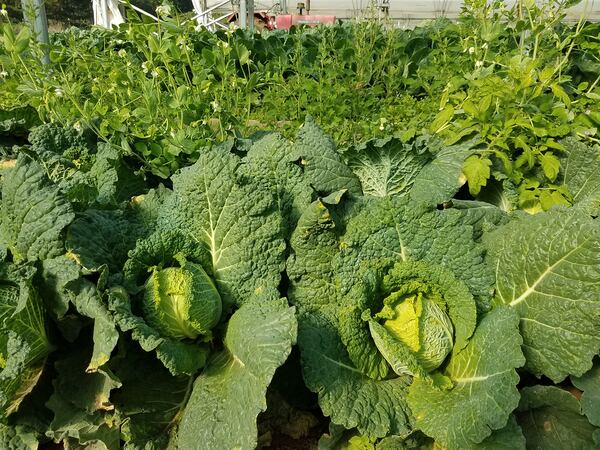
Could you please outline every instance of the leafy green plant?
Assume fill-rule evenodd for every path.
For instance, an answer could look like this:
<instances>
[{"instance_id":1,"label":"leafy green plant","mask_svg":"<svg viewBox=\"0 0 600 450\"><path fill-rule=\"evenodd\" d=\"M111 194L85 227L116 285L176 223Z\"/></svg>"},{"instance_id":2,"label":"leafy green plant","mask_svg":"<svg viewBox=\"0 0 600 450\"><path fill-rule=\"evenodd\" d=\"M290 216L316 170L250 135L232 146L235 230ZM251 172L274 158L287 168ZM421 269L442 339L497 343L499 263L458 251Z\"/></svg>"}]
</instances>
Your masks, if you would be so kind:
<instances>
[{"instance_id":1,"label":"leafy green plant","mask_svg":"<svg viewBox=\"0 0 600 450\"><path fill-rule=\"evenodd\" d=\"M226 148L204 152L197 163L178 174L173 190L140 188L133 200L115 200L106 203L98 191L92 198L75 196L64 183L87 169L72 169L55 179L56 167L73 148L99 163L99 153L74 130L45 125L33 131L32 145L3 176L0 226L2 327L0 383L3 423L23 438L84 446L93 441L108 449L120 448L121 439L128 447L175 444L188 448L197 446L198 431L206 433L201 445L253 448L257 440L256 416L264 409L266 390L277 368L285 362L297 335L294 311L279 295L278 288L284 258L280 219L268 187L263 187L259 179L236 177L237 166L243 161ZM132 372L135 361L151 369L157 385L179 390L163 403L134 395L135 385L144 382ZM26 405L30 399L51 418L31 424ZM221 402L220 434L215 433L212 407ZM104 180L113 186L136 174L122 169L117 177ZM197 191L197 180L205 180L204 191ZM205 400L206 391L211 392L210 411ZM31 393L42 390L40 400ZM148 392L157 387L145 383Z\"/></svg>"}]
</instances>

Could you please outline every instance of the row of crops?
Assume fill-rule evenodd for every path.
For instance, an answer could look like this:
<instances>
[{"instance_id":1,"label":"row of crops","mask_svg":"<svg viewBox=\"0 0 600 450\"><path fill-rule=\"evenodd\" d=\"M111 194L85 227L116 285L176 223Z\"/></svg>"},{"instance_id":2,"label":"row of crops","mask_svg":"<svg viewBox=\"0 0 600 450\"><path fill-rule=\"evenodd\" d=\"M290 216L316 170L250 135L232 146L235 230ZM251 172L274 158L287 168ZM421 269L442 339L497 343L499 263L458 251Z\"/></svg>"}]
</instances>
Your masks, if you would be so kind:
<instances>
[{"instance_id":1,"label":"row of crops","mask_svg":"<svg viewBox=\"0 0 600 450\"><path fill-rule=\"evenodd\" d=\"M600 449L600 62L600 23L564 23L564 3L519 2L512 9L499 2L470 0L458 21L436 20L405 31L368 19L329 27L249 34L236 29L211 34L170 14L163 6L158 24L134 17L118 29L72 29L52 35L50 47L39 47L28 28L0 16L0 449L172 450L217 449L428 450ZM51 64L40 63L45 52Z\"/></svg>"}]
</instances>

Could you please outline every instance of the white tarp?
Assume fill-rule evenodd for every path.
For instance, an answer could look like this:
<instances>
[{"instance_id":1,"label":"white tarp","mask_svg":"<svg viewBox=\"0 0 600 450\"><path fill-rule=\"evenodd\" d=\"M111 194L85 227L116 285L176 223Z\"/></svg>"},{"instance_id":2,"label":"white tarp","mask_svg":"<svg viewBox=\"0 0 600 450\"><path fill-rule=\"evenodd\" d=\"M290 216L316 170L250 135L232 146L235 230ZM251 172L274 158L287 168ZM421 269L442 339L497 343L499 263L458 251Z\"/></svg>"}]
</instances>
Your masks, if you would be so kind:
<instances>
[{"instance_id":1,"label":"white tarp","mask_svg":"<svg viewBox=\"0 0 600 450\"><path fill-rule=\"evenodd\" d=\"M103 26L107 28L112 28L113 25L119 25L125 21L118 0L92 0L92 4L94 17L94 24Z\"/></svg>"}]
</instances>

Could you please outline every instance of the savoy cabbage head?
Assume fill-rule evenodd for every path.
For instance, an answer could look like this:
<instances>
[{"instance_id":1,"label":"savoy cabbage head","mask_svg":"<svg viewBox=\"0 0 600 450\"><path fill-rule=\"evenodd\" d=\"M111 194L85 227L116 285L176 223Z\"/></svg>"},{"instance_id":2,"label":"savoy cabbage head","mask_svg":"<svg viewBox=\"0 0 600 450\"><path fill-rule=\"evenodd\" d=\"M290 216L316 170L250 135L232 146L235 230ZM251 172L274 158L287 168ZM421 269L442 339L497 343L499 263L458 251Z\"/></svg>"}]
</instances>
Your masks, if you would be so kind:
<instances>
[{"instance_id":1,"label":"savoy cabbage head","mask_svg":"<svg viewBox=\"0 0 600 450\"><path fill-rule=\"evenodd\" d=\"M153 270L145 286L142 304L144 315L149 324L158 329L165 335L180 339L187 338L194 339L201 335L208 335L213 327L219 322L222 306L219 294L210 278L199 264L183 262L181 267L172 267Z\"/></svg>"}]
</instances>

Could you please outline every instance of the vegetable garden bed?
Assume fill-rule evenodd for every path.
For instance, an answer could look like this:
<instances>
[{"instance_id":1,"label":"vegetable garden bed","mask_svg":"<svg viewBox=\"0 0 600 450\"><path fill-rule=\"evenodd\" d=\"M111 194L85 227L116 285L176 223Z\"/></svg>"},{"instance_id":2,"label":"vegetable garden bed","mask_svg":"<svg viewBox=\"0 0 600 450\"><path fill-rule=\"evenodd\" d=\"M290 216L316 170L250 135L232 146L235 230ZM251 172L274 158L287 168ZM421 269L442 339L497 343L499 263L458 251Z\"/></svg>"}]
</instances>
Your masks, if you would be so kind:
<instances>
[{"instance_id":1,"label":"vegetable garden bed","mask_svg":"<svg viewBox=\"0 0 600 450\"><path fill-rule=\"evenodd\" d=\"M597 24L562 25L561 7L551 4L510 9L469 2L459 22L435 21L411 31L394 30L369 21L336 27L249 36L237 30L215 35L190 29L170 17L159 25L132 21L117 31L73 30L53 36L50 66L36 65L39 52L25 29L3 22L0 173L0 448L173 449L521 449L590 449L599 447L600 257L600 166L597 128L599 124L600 28Z\"/></svg>"}]
</instances>

